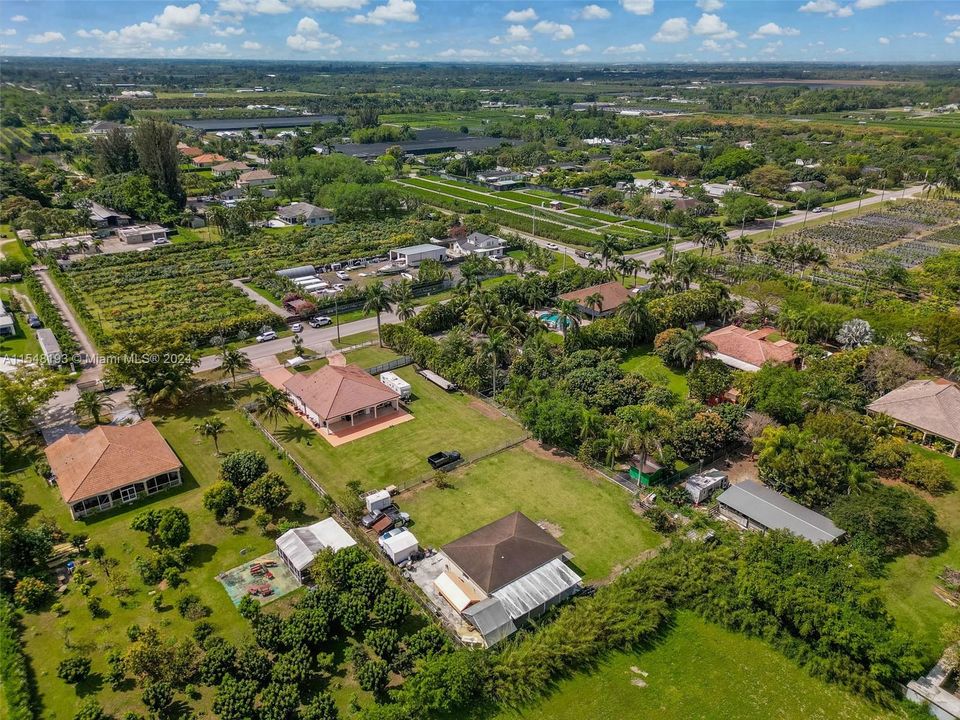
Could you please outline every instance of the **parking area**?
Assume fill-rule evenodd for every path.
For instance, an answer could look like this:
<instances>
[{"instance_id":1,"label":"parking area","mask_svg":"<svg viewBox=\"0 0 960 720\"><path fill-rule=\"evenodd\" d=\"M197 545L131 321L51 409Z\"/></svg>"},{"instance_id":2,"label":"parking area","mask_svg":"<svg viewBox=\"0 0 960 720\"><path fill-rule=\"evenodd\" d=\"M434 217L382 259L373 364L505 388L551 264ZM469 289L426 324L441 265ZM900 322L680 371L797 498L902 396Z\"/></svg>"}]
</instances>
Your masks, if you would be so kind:
<instances>
[{"instance_id":1,"label":"parking area","mask_svg":"<svg viewBox=\"0 0 960 720\"><path fill-rule=\"evenodd\" d=\"M459 572L442 552L438 552L410 564L404 571L404 577L417 585L431 603L436 617L440 619L457 634L460 640L465 644L483 646L483 637L472 626L465 622L462 616L437 591L434 581L445 571Z\"/></svg>"}]
</instances>

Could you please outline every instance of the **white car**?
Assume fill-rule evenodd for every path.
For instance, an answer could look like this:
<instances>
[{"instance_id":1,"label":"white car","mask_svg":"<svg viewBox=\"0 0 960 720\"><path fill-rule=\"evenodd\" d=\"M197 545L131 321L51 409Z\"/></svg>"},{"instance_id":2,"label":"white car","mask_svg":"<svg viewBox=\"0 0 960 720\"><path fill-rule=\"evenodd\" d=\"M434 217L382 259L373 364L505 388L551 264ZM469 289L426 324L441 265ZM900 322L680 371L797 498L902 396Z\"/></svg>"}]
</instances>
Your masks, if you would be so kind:
<instances>
[{"instance_id":1,"label":"white car","mask_svg":"<svg viewBox=\"0 0 960 720\"><path fill-rule=\"evenodd\" d=\"M336 272L336 276L341 280L347 281L350 280L350 275L346 272L341 270Z\"/></svg>"},{"instance_id":2,"label":"white car","mask_svg":"<svg viewBox=\"0 0 960 720\"><path fill-rule=\"evenodd\" d=\"M302 323L298 322L297 323L293 323L290 327L291 331L294 333L299 333L303 331L303 327Z\"/></svg>"},{"instance_id":3,"label":"white car","mask_svg":"<svg viewBox=\"0 0 960 720\"><path fill-rule=\"evenodd\" d=\"M277 339L277 333L272 330L268 331L256 336L256 342L261 343Z\"/></svg>"},{"instance_id":4,"label":"white car","mask_svg":"<svg viewBox=\"0 0 960 720\"><path fill-rule=\"evenodd\" d=\"M823 212L823 207L815 207L812 211L813 213L818 214Z\"/></svg>"},{"instance_id":5,"label":"white car","mask_svg":"<svg viewBox=\"0 0 960 720\"><path fill-rule=\"evenodd\" d=\"M326 316L316 316L318 317L311 318L308 322L311 327L318 328L331 324L332 322L331 318Z\"/></svg>"},{"instance_id":6,"label":"white car","mask_svg":"<svg viewBox=\"0 0 960 720\"><path fill-rule=\"evenodd\" d=\"M170 240L166 238L157 238L152 241L154 245L165 245L170 244Z\"/></svg>"},{"instance_id":7,"label":"white car","mask_svg":"<svg viewBox=\"0 0 960 720\"><path fill-rule=\"evenodd\" d=\"M556 244L551 242L549 242L545 244L545 246L548 250L554 251L558 251L560 247Z\"/></svg>"}]
</instances>

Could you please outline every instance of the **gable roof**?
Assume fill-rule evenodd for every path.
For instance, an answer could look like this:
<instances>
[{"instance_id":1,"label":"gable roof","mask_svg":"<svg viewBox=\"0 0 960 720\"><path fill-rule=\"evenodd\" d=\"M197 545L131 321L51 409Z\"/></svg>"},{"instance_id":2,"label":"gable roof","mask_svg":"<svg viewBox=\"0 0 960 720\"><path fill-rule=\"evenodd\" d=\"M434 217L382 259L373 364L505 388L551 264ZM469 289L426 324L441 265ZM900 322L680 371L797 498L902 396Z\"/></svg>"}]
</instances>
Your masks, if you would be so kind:
<instances>
[{"instance_id":1,"label":"gable roof","mask_svg":"<svg viewBox=\"0 0 960 720\"><path fill-rule=\"evenodd\" d=\"M566 553L567 549L548 533L518 511L482 527L444 546L443 551L471 580L487 593L492 593Z\"/></svg>"},{"instance_id":2,"label":"gable roof","mask_svg":"<svg viewBox=\"0 0 960 720\"><path fill-rule=\"evenodd\" d=\"M461 246L465 245L473 248L488 249L497 248L505 245L505 242L499 237L477 232L472 232L464 240L459 243Z\"/></svg>"},{"instance_id":3,"label":"gable roof","mask_svg":"<svg viewBox=\"0 0 960 720\"><path fill-rule=\"evenodd\" d=\"M268 170L262 169L256 169L258 170L253 170L240 174L238 178L238 182L248 182L254 180L263 180L276 179L276 176Z\"/></svg>"},{"instance_id":4,"label":"gable roof","mask_svg":"<svg viewBox=\"0 0 960 720\"><path fill-rule=\"evenodd\" d=\"M718 498L718 503L727 506L767 528L784 530L815 543L832 542L844 534L830 519L789 499L766 486L753 481L748 480L728 488Z\"/></svg>"},{"instance_id":5,"label":"gable roof","mask_svg":"<svg viewBox=\"0 0 960 720\"><path fill-rule=\"evenodd\" d=\"M249 165L240 161L228 161L211 167L214 172L222 172L243 171L251 169Z\"/></svg>"},{"instance_id":6,"label":"gable roof","mask_svg":"<svg viewBox=\"0 0 960 720\"><path fill-rule=\"evenodd\" d=\"M146 421L130 426L98 426L84 434L67 434L46 448L45 453L64 500L70 503L114 490L121 487L181 468L182 464L152 422Z\"/></svg>"},{"instance_id":7,"label":"gable roof","mask_svg":"<svg viewBox=\"0 0 960 720\"><path fill-rule=\"evenodd\" d=\"M281 207L277 209L277 215L282 218L287 219L299 219L308 220L316 218L323 219L333 216L333 211L305 202L296 202L289 205Z\"/></svg>"},{"instance_id":8,"label":"gable roof","mask_svg":"<svg viewBox=\"0 0 960 720\"><path fill-rule=\"evenodd\" d=\"M960 442L960 388L955 384L943 378L910 381L874 401L868 405L868 410L884 414L909 425L956 442Z\"/></svg>"},{"instance_id":9,"label":"gable roof","mask_svg":"<svg viewBox=\"0 0 960 720\"><path fill-rule=\"evenodd\" d=\"M194 164L215 163L227 162L227 158L217 153L205 153L195 156L192 160Z\"/></svg>"},{"instance_id":10,"label":"gable roof","mask_svg":"<svg viewBox=\"0 0 960 720\"><path fill-rule=\"evenodd\" d=\"M760 367L767 361L786 363L795 361L797 345L784 339L772 342L766 339L770 335L777 332L776 328L768 327L751 330L730 325L707 334L705 338L716 346L716 355L723 355L751 366Z\"/></svg>"},{"instance_id":11,"label":"gable roof","mask_svg":"<svg viewBox=\"0 0 960 720\"><path fill-rule=\"evenodd\" d=\"M599 293L603 299L601 312L606 312L617 308L628 300L630 295L627 289L620 282L613 281L562 294L559 298L565 300L571 300L585 306L585 299L595 293Z\"/></svg>"},{"instance_id":12,"label":"gable roof","mask_svg":"<svg viewBox=\"0 0 960 720\"><path fill-rule=\"evenodd\" d=\"M357 365L349 365L341 367L326 365L310 375L295 374L284 383L284 388L297 397L323 420L333 420L369 407L400 398L399 394L385 386Z\"/></svg>"},{"instance_id":13,"label":"gable roof","mask_svg":"<svg viewBox=\"0 0 960 720\"><path fill-rule=\"evenodd\" d=\"M202 149L182 143L178 143L177 147L180 153L186 157L193 158L204 154Z\"/></svg>"},{"instance_id":14,"label":"gable roof","mask_svg":"<svg viewBox=\"0 0 960 720\"><path fill-rule=\"evenodd\" d=\"M324 548L329 548L335 552L357 544L335 519L331 517L305 527L292 528L278 538L276 544L278 548L296 568L299 572L309 566L317 554Z\"/></svg>"}]
</instances>

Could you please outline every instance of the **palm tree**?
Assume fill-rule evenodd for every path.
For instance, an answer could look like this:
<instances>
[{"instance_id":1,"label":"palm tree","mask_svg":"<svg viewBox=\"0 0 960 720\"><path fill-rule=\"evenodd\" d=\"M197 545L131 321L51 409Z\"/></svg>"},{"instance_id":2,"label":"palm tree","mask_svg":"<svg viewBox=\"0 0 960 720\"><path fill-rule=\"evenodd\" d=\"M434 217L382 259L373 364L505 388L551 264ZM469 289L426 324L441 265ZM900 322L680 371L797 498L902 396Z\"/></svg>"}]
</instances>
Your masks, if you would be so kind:
<instances>
[{"instance_id":1,"label":"palm tree","mask_svg":"<svg viewBox=\"0 0 960 720\"><path fill-rule=\"evenodd\" d=\"M637 287L637 281L639 273L647 270L648 268L646 263L638 258L629 258L626 260L627 264L627 271L633 276L633 287Z\"/></svg>"},{"instance_id":2,"label":"palm tree","mask_svg":"<svg viewBox=\"0 0 960 720\"><path fill-rule=\"evenodd\" d=\"M290 413L287 396L285 392L273 386L269 386L262 391L257 396L258 411L266 420L273 420L274 430L276 430L280 419Z\"/></svg>"},{"instance_id":3,"label":"palm tree","mask_svg":"<svg viewBox=\"0 0 960 720\"><path fill-rule=\"evenodd\" d=\"M698 221L695 227L696 241L701 247L701 257L709 246L712 255L712 251L717 247L726 244L727 239L726 234L718 223L710 221Z\"/></svg>"},{"instance_id":4,"label":"palm tree","mask_svg":"<svg viewBox=\"0 0 960 720\"><path fill-rule=\"evenodd\" d=\"M73 406L73 409L78 418L90 417L95 424L99 425L101 421L104 411L112 409L115 405L114 401L108 396L90 390L80 392L79 396Z\"/></svg>"},{"instance_id":5,"label":"palm tree","mask_svg":"<svg viewBox=\"0 0 960 720\"><path fill-rule=\"evenodd\" d=\"M603 310L603 295L599 292L594 292L584 298L584 305L593 309L599 315Z\"/></svg>"},{"instance_id":6,"label":"palm tree","mask_svg":"<svg viewBox=\"0 0 960 720\"><path fill-rule=\"evenodd\" d=\"M596 437L598 433L603 427L603 415L596 408L584 408L581 413L580 422L580 432L579 436L581 441L585 441L592 438Z\"/></svg>"},{"instance_id":7,"label":"palm tree","mask_svg":"<svg viewBox=\"0 0 960 720\"><path fill-rule=\"evenodd\" d=\"M218 456L221 454L219 450L219 436L227 430L226 424L219 418L212 418L205 421L194 426L194 432L204 437L208 437L212 439L215 446L215 451Z\"/></svg>"},{"instance_id":8,"label":"palm tree","mask_svg":"<svg viewBox=\"0 0 960 720\"><path fill-rule=\"evenodd\" d=\"M681 332L674 341L673 354L682 367L688 368L703 357L706 353L716 351L716 346L704 337L707 333L707 329L690 326Z\"/></svg>"},{"instance_id":9,"label":"palm tree","mask_svg":"<svg viewBox=\"0 0 960 720\"><path fill-rule=\"evenodd\" d=\"M753 255L753 241L749 236L743 235L734 238L732 245L734 252L738 259L738 266L742 265L746 257Z\"/></svg>"},{"instance_id":10,"label":"palm tree","mask_svg":"<svg viewBox=\"0 0 960 720\"><path fill-rule=\"evenodd\" d=\"M639 295L632 295L617 309L617 314L624 319L634 338L638 338L651 327L651 320L646 300Z\"/></svg>"},{"instance_id":11,"label":"palm tree","mask_svg":"<svg viewBox=\"0 0 960 720\"><path fill-rule=\"evenodd\" d=\"M531 318L524 312L522 308L515 304L505 306L495 319L494 326L504 331L509 337L518 342L522 342L532 328Z\"/></svg>"},{"instance_id":12,"label":"palm tree","mask_svg":"<svg viewBox=\"0 0 960 720\"><path fill-rule=\"evenodd\" d=\"M474 296L467 307L464 318L467 325L473 332L484 335L488 334L494 323L499 308L493 296L488 292L481 292Z\"/></svg>"},{"instance_id":13,"label":"palm tree","mask_svg":"<svg viewBox=\"0 0 960 720\"><path fill-rule=\"evenodd\" d=\"M847 490L847 494L859 495L875 486L875 473L868 470L861 463L851 463L848 470L847 479L848 486Z\"/></svg>"},{"instance_id":14,"label":"palm tree","mask_svg":"<svg viewBox=\"0 0 960 720\"><path fill-rule=\"evenodd\" d=\"M249 357L239 349L224 346L220 355L221 362L220 367L221 375L225 377L229 375L234 386L236 385L236 373L249 371L252 367L251 361Z\"/></svg>"},{"instance_id":15,"label":"palm tree","mask_svg":"<svg viewBox=\"0 0 960 720\"><path fill-rule=\"evenodd\" d=\"M492 397L496 397L496 389L497 371L499 366L505 359L509 351L509 341L506 333L496 330L490 334L485 342L481 344L479 351L481 357L488 359L491 363L492 373Z\"/></svg>"},{"instance_id":16,"label":"palm tree","mask_svg":"<svg viewBox=\"0 0 960 720\"><path fill-rule=\"evenodd\" d=\"M391 290L391 294L394 304L394 312L401 321L405 322L415 316L415 308L413 302L413 297L409 282L405 281L394 285Z\"/></svg>"},{"instance_id":17,"label":"palm tree","mask_svg":"<svg viewBox=\"0 0 960 720\"><path fill-rule=\"evenodd\" d=\"M383 282L378 280L367 287L365 294L365 301L363 307L363 312L368 314L372 312L376 314L379 347L383 347L382 339L380 335L381 325L381 313L390 311L390 294Z\"/></svg>"},{"instance_id":18,"label":"palm tree","mask_svg":"<svg viewBox=\"0 0 960 720\"><path fill-rule=\"evenodd\" d=\"M145 412L149 405L149 398L143 391L134 389L128 395L128 401L133 409L137 412L139 419L143 420L145 416Z\"/></svg>"},{"instance_id":19,"label":"palm tree","mask_svg":"<svg viewBox=\"0 0 960 720\"><path fill-rule=\"evenodd\" d=\"M579 329L581 313L578 305L573 300L559 300L556 307L556 321L560 328L564 340L566 340L568 329L575 332Z\"/></svg>"},{"instance_id":20,"label":"palm tree","mask_svg":"<svg viewBox=\"0 0 960 720\"><path fill-rule=\"evenodd\" d=\"M623 253L616 239L613 235L605 234L594 243L593 249L595 254L598 255L603 263L604 269L606 269L610 266L611 262L615 262Z\"/></svg>"},{"instance_id":21,"label":"palm tree","mask_svg":"<svg viewBox=\"0 0 960 720\"><path fill-rule=\"evenodd\" d=\"M683 253L678 258L673 266L672 274L674 279L682 285L685 290L689 290L691 285L700 275L701 261L697 258L689 253Z\"/></svg>"}]
</instances>

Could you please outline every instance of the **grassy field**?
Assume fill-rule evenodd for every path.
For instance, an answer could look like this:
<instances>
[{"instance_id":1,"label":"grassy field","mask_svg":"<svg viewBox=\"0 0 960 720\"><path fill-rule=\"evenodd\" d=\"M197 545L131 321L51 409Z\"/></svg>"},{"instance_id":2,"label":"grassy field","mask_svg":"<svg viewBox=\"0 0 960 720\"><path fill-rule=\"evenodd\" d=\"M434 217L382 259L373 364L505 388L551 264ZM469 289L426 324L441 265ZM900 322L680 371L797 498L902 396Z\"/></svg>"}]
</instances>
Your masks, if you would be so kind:
<instances>
[{"instance_id":1,"label":"grassy field","mask_svg":"<svg viewBox=\"0 0 960 720\"><path fill-rule=\"evenodd\" d=\"M549 200L558 200L564 203L569 203L573 205L578 205L582 203L579 198L567 196L547 190L533 189L527 189L520 191L524 194L531 195Z\"/></svg>"},{"instance_id":2,"label":"grassy field","mask_svg":"<svg viewBox=\"0 0 960 720\"><path fill-rule=\"evenodd\" d=\"M947 546L944 551L931 557L907 555L892 563L882 583L888 609L902 626L924 644L932 660L938 657L943 647L939 637L939 630L945 623L957 621L957 610L947 605L934 594L933 587L941 583L936 579L946 565L960 570L960 459L953 459L939 453L921 448L916 448L922 455L943 462L956 488L946 495L926 498L936 510L939 525L947 535Z\"/></svg>"},{"instance_id":3,"label":"grassy field","mask_svg":"<svg viewBox=\"0 0 960 720\"><path fill-rule=\"evenodd\" d=\"M349 335L342 335L340 340L333 340L332 343L335 348L344 348L368 342L377 340L378 334L375 329Z\"/></svg>"},{"instance_id":4,"label":"grassy field","mask_svg":"<svg viewBox=\"0 0 960 720\"><path fill-rule=\"evenodd\" d=\"M671 390L682 397L686 397L688 393L688 388L684 373L675 370L665 365L661 359L654 353L651 345L644 345L632 349L627 354L621 366L625 371L640 373L648 379L652 381L664 384Z\"/></svg>"},{"instance_id":5,"label":"grassy field","mask_svg":"<svg viewBox=\"0 0 960 720\"><path fill-rule=\"evenodd\" d=\"M491 121L498 121L506 118L512 114L518 114L515 109L489 109L464 112L401 113L380 115L380 121L385 124L401 125L406 124L416 129L433 128L433 127L456 131L465 126L472 132Z\"/></svg>"},{"instance_id":6,"label":"grassy field","mask_svg":"<svg viewBox=\"0 0 960 720\"><path fill-rule=\"evenodd\" d=\"M586 208L575 208L566 212L570 214L586 217L609 223L614 223L618 222L622 219L610 214L597 211Z\"/></svg>"},{"instance_id":7,"label":"grassy field","mask_svg":"<svg viewBox=\"0 0 960 720\"><path fill-rule=\"evenodd\" d=\"M520 446L485 459L448 475L453 487L441 490L430 484L398 499L402 508L411 514L414 523L411 527L422 545L440 546L518 509L536 522L547 521L560 529L559 539L573 554L573 563L583 571L588 581L600 580L661 542L661 538L629 508L629 495L613 483L587 471L570 459L554 459Z\"/></svg>"},{"instance_id":8,"label":"grassy field","mask_svg":"<svg viewBox=\"0 0 960 720\"><path fill-rule=\"evenodd\" d=\"M490 720L600 720L654 718L658 720L891 720L899 716L858 698L836 686L817 679L761 641L736 634L709 623L688 612L680 612L673 627L657 642L641 651L612 654L586 673L561 681L546 699L535 706L484 716Z\"/></svg>"},{"instance_id":9,"label":"grassy field","mask_svg":"<svg viewBox=\"0 0 960 720\"><path fill-rule=\"evenodd\" d=\"M51 611L26 616L25 648L37 679L44 718L70 720L85 693L96 691L105 709L119 718L127 709L142 712L139 689L111 690L101 676L107 672L105 657L109 649L127 647L126 631L131 625L159 625L167 637L189 637L194 623L183 618L174 610L177 599L188 593L196 594L213 612L209 618L218 633L236 643L249 636L249 627L237 612L215 575L274 548L273 538L260 534L247 512L242 518L238 535L215 523L210 513L201 506L204 489L216 481L219 462L211 442L198 436L192 427L203 418L217 416L229 427L220 440L221 452L248 448L261 451L268 459L271 469L281 473L292 489L291 500L302 499L307 503L307 513L296 521L320 517L315 492L277 457L261 434L225 401L203 400L156 421L158 428L185 465L183 485L134 505L79 521L72 520L56 488L51 488L30 470L19 474L25 490L25 504L36 515L52 516L66 534L83 533L106 548L108 556L120 562L111 572L114 578L124 576L132 594L118 598L111 592L113 584L94 563L86 566L96 581L91 596L101 598L108 617L93 621L81 594L72 590L59 598L67 613L59 618ZM145 586L131 566L132 558L146 553L146 535L129 529L131 518L144 507L181 507L191 518L191 543L196 545L191 567L182 575L186 582L180 589L163 591L165 609L158 614L152 607L152 587ZM69 654L81 653L92 658L94 676L76 689L55 677L58 662ZM190 702L200 711L209 710L212 692L206 691L202 700ZM288 604L290 596L275 602L274 608Z\"/></svg>"},{"instance_id":10,"label":"grassy field","mask_svg":"<svg viewBox=\"0 0 960 720\"><path fill-rule=\"evenodd\" d=\"M440 449L458 449L465 455L480 452L523 436L523 430L509 418L489 417L489 408L467 395L447 393L418 375L410 366L395 371L412 385L413 397L409 404L414 420L381 430L376 433L333 448L300 418L293 416L279 422L275 435L318 482L338 500L347 497L347 482L358 479L365 490L380 488L390 484L401 485L431 472L425 458ZM349 354L347 360L366 367L388 359L393 353L373 347Z\"/></svg>"}]
</instances>

